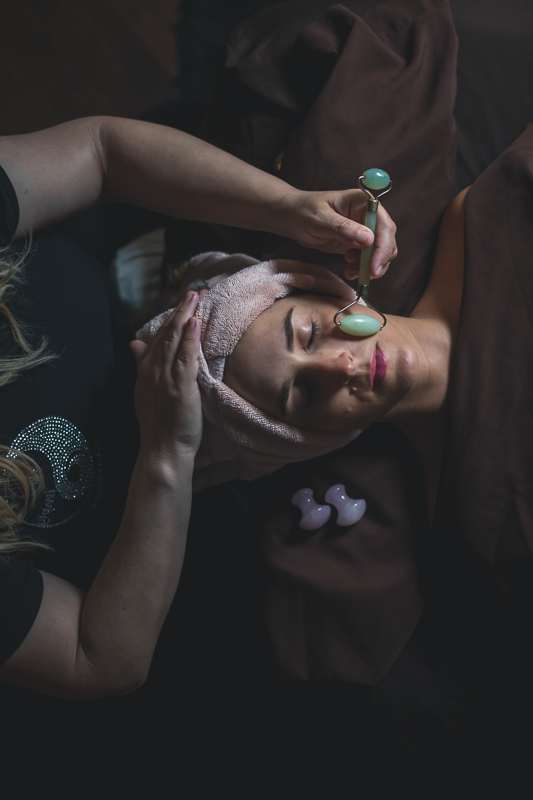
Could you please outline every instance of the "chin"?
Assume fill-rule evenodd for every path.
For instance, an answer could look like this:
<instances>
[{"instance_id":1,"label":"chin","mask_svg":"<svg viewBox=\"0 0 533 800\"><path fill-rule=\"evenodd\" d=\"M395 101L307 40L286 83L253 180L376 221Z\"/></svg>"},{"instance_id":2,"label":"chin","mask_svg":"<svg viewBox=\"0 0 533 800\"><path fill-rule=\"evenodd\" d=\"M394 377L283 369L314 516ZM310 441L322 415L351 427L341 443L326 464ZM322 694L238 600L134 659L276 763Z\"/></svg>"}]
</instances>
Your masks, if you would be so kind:
<instances>
[{"instance_id":1,"label":"chin","mask_svg":"<svg viewBox=\"0 0 533 800\"><path fill-rule=\"evenodd\" d=\"M397 353L394 376L391 376L394 382L391 388L391 394L392 404L386 415L389 418L393 416L402 400L410 393L417 383L419 375L419 359L415 350L411 348L400 348Z\"/></svg>"},{"instance_id":2,"label":"chin","mask_svg":"<svg viewBox=\"0 0 533 800\"><path fill-rule=\"evenodd\" d=\"M398 365L398 372L399 382L405 394L413 388L417 382L419 374L419 359L416 351L410 348L406 348L399 354Z\"/></svg>"}]
</instances>

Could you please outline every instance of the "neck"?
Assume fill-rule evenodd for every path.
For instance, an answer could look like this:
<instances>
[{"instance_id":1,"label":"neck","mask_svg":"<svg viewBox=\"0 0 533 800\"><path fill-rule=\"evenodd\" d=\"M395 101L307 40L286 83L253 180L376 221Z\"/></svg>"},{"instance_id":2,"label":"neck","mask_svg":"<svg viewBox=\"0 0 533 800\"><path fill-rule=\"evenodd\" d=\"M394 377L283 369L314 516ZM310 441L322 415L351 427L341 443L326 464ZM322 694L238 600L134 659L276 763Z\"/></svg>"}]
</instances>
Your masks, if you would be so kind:
<instances>
[{"instance_id":1,"label":"neck","mask_svg":"<svg viewBox=\"0 0 533 800\"><path fill-rule=\"evenodd\" d=\"M416 383L405 397L390 413L387 418L401 429L411 442L421 462L424 471L429 518L433 518L439 480L445 433L446 400L449 383L450 366L455 336L455 329L441 319L393 318L393 324L398 324L404 335L411 343L418 359L418 375Z\"/></svg>"},{"instance_id":2,"label":"neck","mask_svg":"<svg viewBox=\"0 0 533 800\"><path fill-rule=\"evenodd\" d=\"M443 414L448 389L451 357L454 341L454 335L449 325L438 319L397 318L389 318L389 322L397 327L411 346L417 361L417 376L416 381L410 391L391 411L388 418L407 432L420 429L427 430L434 420L439 419Z\"/></svg>"},{"instance_id":3,"label":"neck","mask_svg":"<svg viewBox=\"0 0 533 800\"><path fill-rule=\"evenodd\" d=\"M427 437L431 431L440 430L443 426L446 399L449 383L451 357L458 329L464 274L464 210L468 188L456 196L446 211L439 233L439 240L432 274L426 291L408 319L396 318L395 322L403 324L406 336L410 337L419 358L420 378L405 400L405 404L399 404L397 421L418 449L425 449L420 437Z\"/></svg>"},{"instance_id":4,"label":"neck","mask_svg":"<svg viewBox=\"0 0 533 800\"><path fill-rule=\"evenodd\" d=\"M455 197L445 213L441 226L433 271L425 293L409 318L401 320L400 325L404 324L406 335L410 336L418 354L420 370L418 380L404 402L398 404L395 421L412 442L421 460L425 475L429 517L433 519L439 480L445 433L446 398L448 389L451 359L457 333L463 285L464 259L464 216L465 202L468 188Z\"/></svg>"}]
</instances>

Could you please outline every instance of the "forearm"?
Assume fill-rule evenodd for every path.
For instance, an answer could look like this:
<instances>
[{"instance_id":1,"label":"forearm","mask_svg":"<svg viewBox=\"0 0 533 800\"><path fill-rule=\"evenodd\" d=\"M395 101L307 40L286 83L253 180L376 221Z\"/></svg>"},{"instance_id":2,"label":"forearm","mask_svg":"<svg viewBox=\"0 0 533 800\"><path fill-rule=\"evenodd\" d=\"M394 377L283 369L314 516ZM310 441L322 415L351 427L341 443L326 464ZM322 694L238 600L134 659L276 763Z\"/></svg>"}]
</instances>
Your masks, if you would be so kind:
<instances>
[{"instance_id":1,"label":"forearm","mask_svg":"<svg viewBox=\"0 0 533 800\"><path fill-rule=\"evenodd\" d=\"M286 183L190 135L168 127L140 121L110 117L89 117L65 123L46 130L24 135L0 137L0 163L13 183L19 201L20 217L16 238L50 225L102 202L115 200L137 205L173 216L283 233L287 232L287 216L282 207L284 196L297 192Z\"/></svg>"},{"instance_id":2,"label":"forearm","mask_svg":"<svg viewBox=\"0 0 533 800\"><path fill-rule=\"evenodd\" d=\"M198 386L199 324L193 316L199 296L191 292L160 328L149 345L142 342L129 343L138 366L135 404L141 435L140 453L132 476L123 519L116 537L88 593L53 575L43 573L44 588L40 609L28 634L16 651L0 668L0 678L39 691L58 696L78 699L125 693L134 689L145 680L159 633L177 587L183 562L191 504L191 489L194 460L202 437L202 412Z\"/></svg>"},{"instance_id":3,"label":"forearm","mask_svg":"<svg viewBox=\"0 0 533 800\"><path fill-rule=\"evenodd\" d=\"M280 233L286 233L287 216L283 209L283 200L296 190L288 184L274 176L264 172L201 140L177 130L144 122L114 118L102 118L99 126L98 137L104 176L104 197L143 206L172 216Z\"/></svg>"},{"instance_id":4,"label":"forearm","mask_svg":"<svg viewBox=\"0 0 533 800\"><path fill-rule=\"evenodd\" d=\"M292 238L302 245L333 253L343 253L348 261L356 260L355 250L371 245L374 236L362 223L366 199L360 190L313 192L300 191L281 180L181 131L147 122L109 117L87 117L32 134L0 138L0 163L13 183L19 201L20 217L15 238L19 238L100 203L113 200L134 204L172 216L265 231ZM396 255L395 225L380 205L379 220L371 266L373 277ZM350 268L348 278L354 277Z\"/></svg>"},{"instance_id":5,"label":"forearm","mask_svg":"<svg viewBox=\"0 0 533 800\"><path fill-rule=\"evenodd\" d=\"M84 602L81 615L76 669L87 676L88 687L95 682L100 692L107 686L112 693L121 687L125 691L142 683L147 674L160 630L177 588L183 562L190 513L193 460L188 458L166 469L141 454L134 470L121 526Z\"/></svg>"}]
</instances>

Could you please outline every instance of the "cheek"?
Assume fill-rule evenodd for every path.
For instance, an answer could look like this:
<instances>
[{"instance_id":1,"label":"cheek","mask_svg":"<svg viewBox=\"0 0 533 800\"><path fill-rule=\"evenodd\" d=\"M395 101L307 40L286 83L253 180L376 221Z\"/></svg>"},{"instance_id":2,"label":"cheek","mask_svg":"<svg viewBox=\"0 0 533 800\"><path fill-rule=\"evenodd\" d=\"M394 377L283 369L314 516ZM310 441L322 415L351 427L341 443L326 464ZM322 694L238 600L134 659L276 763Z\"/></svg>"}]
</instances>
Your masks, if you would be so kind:
<instances>
[{"instance_id":1,"label":"cheek","mask_svg":"<svg viewBox=\"0 0 533 800\"><path fill-rule=\"evenodd\" d=\"M355 396L341 393L323 402L319 411L314 415L313 424L314 429L326 432L345 433L367 425L374 421L376 413L368 404L358 400Z\"/></svg>"},{"instance_id":2,"label":"cheek","mask_svg":"<svg viewBox=\"0 0 533 800\"><path fill-rule=\"evenodd\" d=\"M375 395L369 398L358 398L357 395L342 392L335 396L323 400L320 408L315 414L311 422L311 427L316 430L321 430L325 432L348 432L361 428L365 428L375 422L381 421L384 417L405 393L405 386L401 390L379 397Z\"/></svg>"}]
</instances>

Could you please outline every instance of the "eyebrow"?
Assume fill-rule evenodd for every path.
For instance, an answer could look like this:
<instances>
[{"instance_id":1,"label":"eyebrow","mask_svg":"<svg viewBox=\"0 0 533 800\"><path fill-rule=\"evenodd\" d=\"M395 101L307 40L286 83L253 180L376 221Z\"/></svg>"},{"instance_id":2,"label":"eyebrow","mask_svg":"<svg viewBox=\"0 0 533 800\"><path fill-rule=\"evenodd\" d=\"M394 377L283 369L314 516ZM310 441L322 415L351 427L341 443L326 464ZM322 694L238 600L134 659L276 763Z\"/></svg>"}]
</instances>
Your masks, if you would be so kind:
<instances>
[{"instance_id":1,"label":"eyebrow","mask_svg":"<svg viewBox=\"0 0 533 800\"><path fill-rule=\"evenodd\" d=\"M293 312L295 307L293 305L288 311L285 317L284 322L284 328L286 340L287 348L289 352L293 352L294 344L294 335L292 323L292 318Z\"/></svg>"},{"instance_id":2,"label":"eyebrow","mask_svg":"<svg viewBox=\"0 0 533 800\"><path fill-rule=\"evenodd\" d=\"M292 317L294 309L293 305L288 311L284 319L284 330L286 341L286 345L289 352L293 352L294 346L294 333L292 323ZM287 413L287 405L289 397L291 385L291 378L285 380L281 388L279 402L282 418L286 419Z\"/></svg>"}]
</instances>

